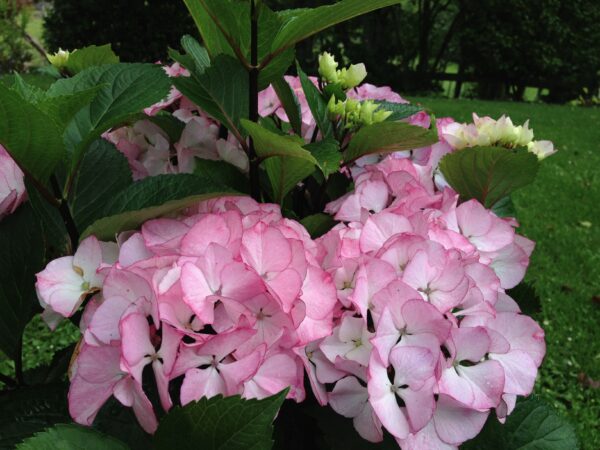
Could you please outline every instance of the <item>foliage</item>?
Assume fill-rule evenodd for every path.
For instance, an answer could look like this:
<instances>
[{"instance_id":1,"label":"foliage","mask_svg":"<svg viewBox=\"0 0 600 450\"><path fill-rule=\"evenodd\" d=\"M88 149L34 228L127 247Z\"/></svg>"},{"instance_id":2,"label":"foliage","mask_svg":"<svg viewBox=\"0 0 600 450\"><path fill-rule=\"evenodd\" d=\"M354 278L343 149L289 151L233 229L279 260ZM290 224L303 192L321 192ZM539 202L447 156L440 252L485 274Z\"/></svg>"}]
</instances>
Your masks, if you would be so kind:
<instances>
[{"instance_id":1,"label":"foliage","mask_svg":"<svg viewBox=\"0 0 600 450\"><path fill-rule=\"evenodd\" d=\"M534 243L515 233L516 221L501 219L487 208L506 211L512 191L533 182L539 159L555 152L549 141L532 142L532 131L509 120L474 117L475 125L438 121L389 89L362 84L367 72L362 64L341 67L330 54L319 57L319 78L309 78L297 63L298 77L283 77L293 62L295 45L316 33L357 16L402 2L398 0L344 0L317 8L275 12L259 0L185 0L205 45L186 34L181 41L182 52L170 50L173 66L121 62L108 46L82 48L50 59L62 76L44 90L15 77L12 84L0 87L0 142L8 156L1 165L5 180L0 209L2 281L0 303L12 316L0 333L0 348L14 360L14 377L3 375L3 398L12 409L24 409L5 439L15 442L60 420L46 415L45 395L39 394L41 418L18 400L34 385L55 384L69 376L68 414L80 425L96 425L107 434L62 424L23 440L22 448L124 447L143 430L159 448L187 446L191 440L209 443L215 448L271 448L274 419L285 397L300 403L307 395L348 417L363 438L379 442L391 432L402 446L407 440L430 439L444 445L461 443L478 435L491 409L506 418L511 400L530 393L545 352L543 330L503 293L522 281ZM65 317L79 323L82 335L67 364L68 348L45 369L26 374L22 362L23 332L35 309L34 286L46 323L53 328ZM517 427L498 440L526 445L547 435L547 428L568 428L545 405L516 408L537 433L529 434ZM305 435L319 428L326 435L332 419L298 410ZM135 422L109 402L111 396L134 413ZM425 1L418 11L432 19L433 3ZM565 445L577 445L572 433L564 432ZM475 128L476 142L464 137ZM485 383L468 373L484 373ZM470 148L455 144L460 136ZM518 142L529 150L513 150ZM332 439L315 435L314 442ZM278 446L283 432L275 431Z\"/></svg>"},{"instance_id":2,"label":"foliage","mask_svg":"<svg viewBox=\"0 0 600 450\"><path fill-rule=\"evenodd\" d=\"M29 51L29 46L24 37L25 30L29 19L26 11L21 8L20 3L16 0L0 0L0 74L7 74L16 71L21 72L25 69L25 65L31 60L31 55Z\"/></svg>"}]
</instances>

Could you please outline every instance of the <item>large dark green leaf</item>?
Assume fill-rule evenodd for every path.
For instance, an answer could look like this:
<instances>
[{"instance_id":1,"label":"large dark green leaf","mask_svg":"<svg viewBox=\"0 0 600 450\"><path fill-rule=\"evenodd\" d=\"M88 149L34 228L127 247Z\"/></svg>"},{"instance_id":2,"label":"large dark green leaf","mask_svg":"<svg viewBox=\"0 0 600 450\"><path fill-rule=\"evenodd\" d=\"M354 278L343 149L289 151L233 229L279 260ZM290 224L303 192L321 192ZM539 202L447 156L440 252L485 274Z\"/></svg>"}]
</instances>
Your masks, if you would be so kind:
<instances>
[{"instance_id":1,"label":"large dark green leaf","mask_svg":"<svg viewBox=\"0 0 600 450\"><path fill-rule=\"evenodd\" d=\"M538 158L524 149L511 150L501 147L474 147L457 151L446 155L440 162L440 169L448 182L461 196L464 200L476 199L489 208L518 188L524 187L534 181L539 167Z\"/></svg>"},{"instance_id":2,"label":"large dark green leaf","mask_svg":"<svg viewBox=\"0 0 600 450\"><path fill-rule=\"evenodd\" d=\"M174 78L173 83L183 94L224 125L241 141L244 134L240 127L240 120L248 117L249 105L248 82L248 76L244 68L234 58L224 55L220 55L213 59L211 66L205 70L204 74L200 75L196 79L183 77Z\"/></svg>"},{"instance_id":3,"label":"large dark green leaf","mask_svg":"<svg viewBox=\"0 0 600 450\"><path fill-rule=\"evenodd\" d=\"M88 68L108 64L115 64L119 62L119 57L113 52L110 44L100 46L92 45L71 52L66 67L70 74L76 74Z\"/></svg>"},{"instance_id":4,"label":"large dark green leaf","mask_svg":"<svg viewBox=\"0 0 600 450\"><path fill-rule=\"evenodd\" d=\"M437 132L402 122L382 122L361 128L353 137L344 155L345 162L351 162L365 155L376 153L386 153L398 151L415 149L431 145L438 141Z\"/></svg>"},{"instance_id":5,"label":"large dark green leaf","mask_svg":"<svg viewBox=\"0 0 600 450\"><path fill-rule=\"evenodd\" d=\"M102 88L102 84L90 88L75 92L69 95L59 95L55 96L47 95L37 104L37 107L48 114L57 124L63 130L73 118L75 114L92 102Z\"/></svg>"},{"instance_id":6,"label":"large dark green leaf","mask_svg":"<svg viewBox=\"0 0 600 450\"><path fill-rule=\"evenodd\" d=\"M343 0L333 4L311 9L305 9L293 11L287 16L287 20L277 34L272 44L272 52L276 53L293 46L297 43L329 27L361 15L381 8L400 3L403 0Z\"/></svg>"},{"instance_id":7,"label":"large dark green leaf","mask_svg":"<svg viewBox=\"0 0 600 450\"><path fill-rule=\"evenodd\" d=\"M0 394L0 449L14 449L15 445L35 433L55 424L70 421L67 405L67 387L63 384L44 384L46 385L21 387L12 391L6 391Z\"/></svg>"},{"instance_id":8,"label":"large dark green leaf","mask_svg":"<svg viewBox=\"0 0 600 450\"><path fill-rule=\"evenodd\" d=\"M73 424L58 424L53 427L39 433L32 437L27 439L22 443L16 447L16 450L127 450L128 448L125 444L109 436L103 434L91 428Z\"/></svg>"},{"instance_id":9,"label":"large dark green leaf","mask_svg":"<svg viewBox=\"0 0 600 450\"><path fill-rule=\"evenodd\" d=\"M573 428L566 420L558 415L552 408L535 396L519 401L515 409L507 419L504 425L500 424L492 413L481 433L473 440L466 443L462 448L469 450L489 450L493 442L493 450L575 450L579 448L578 441Z\"/></svg>"},{"instance_id":10,"label":"large dark green leaf","mask_svg":"<svg viewBox=\"0 0 600 450\"><path fill-rule=\"evenodd\" d=\"M46 260L50 260L68 253L69 239L68 233L63 219L58 209L52 205L35 189L30 182L26 182L29 203L32 207L36 215L36 219L40 224L43 230L46 253Z\"/></svg>"},{"instance_id":11,"label":"large dark green leaf","mask_svg":"<svg viewBox=\"0 0 600 450\"><path fill-rule=\"evenodd\" d=\"M61 136L61 130L48 115L33 105L28 103L17 93L0 84L0 144L4 146L22 168L35 178L43 182L47 180L59 161L64 158L65 152Z\"/></svg>"},{"instance_id":12,"label":"large dark green leaf","mask_svg":"<svg viewBox=\"0 0 600 450\"><path fill-rule=\"evenodd\" d=\"M198 176L229 187L241 193L249 193L248 179L234 166L224 161L216 161L197 158L194 174Z\"/></svg>"},{"instance_id":13,"label":"large dark green leaf","mask_svg":"<svg viewBox=\"0 0 600 450\"><path fill-rule=\"evenodd\" d=\"M333 135L333 126L328 117L328 109L327 102L316 86L311 82L309 78L304 72L297 62L297 70L306 99L312 114L324 138L331 138Z\"/></svg>"},{"instance_id":14,"label":"large dark green leaf","mask_svg":"<svg viewBox=\"0 0 600 450\"><path fill-rule=\"evenodd\" d=\"M260 400L243 400L239 396L225 397L217 396L210 399L202 398L197 402L173 409L160 423L155 439L157 450L170 449L188 448L192 442L200 443L203 450L245 450L249 449L258 450L265 450L270 449L272 445L273 421L286 396L287 390L276 395Z\"/></svg>"},{"instance_id":15,"label":"large dark green leaf","mask_svg":"<svg viewBox=\"0 0 600 450\"><path fill-rule=\"evenodd\" d=\"M37 219L31 206L27 203L20 206L16 212L4 218L0 223L0 308L2 312L0 316L0 348L5 354L14 359L17 355L22 332L32 316L33 307L37 300L35 289L35 274L43 268L45 251L42 227Z\"/></svg>"},{"instance_id":16,"label":"large dark green leaf","mask_svg":"<svg viewBox=\"0 0 600 450\"><path fill-rule=\"evenodd\" d=\"M231 189L191 174L180 174L178 175L161 175L147 178L133 184L116 196L106 205L101 219L97 220L83 232L82 239L90 235L95 235L100 239L111 240L120 231L134 229L147 220L172 213L207 199L224 195L237 195Z\"/></svg>"},{"instance_id":17,"label":"large dark green leaf","mask_svg":"<svg viewBox=\"0 0 600 450\"><path fill-rule=\"evenodd\" d=\"M126 121L135 116L146 107L162 100L168 95L171 85L170 79L159 65L151 64L121 64L105 65L84 70L72 78L59 80L49 89L48 94L52 96L67 95L100 85L104 86L90 104L77 113L67 128L65 139L68 149L73 155L73 167L78 163L81 155L95 139L107 130Z\"/></svg>"},{"instance_id":18,"label":"large dark green leaf","mask_svg":"<svg viewBox=\"0 0 600 450\"><path fill-rule=\"evenodd\" d=\"M127 188L132 182L131 170L125 157L110 143L102 138L93 142L89 149L84 155L79 169L74 179L69 205L72 215L79 230L84 230L96 220L102 218L105 206L114 199L114 197Z\"/></svg>"}]
</instances>

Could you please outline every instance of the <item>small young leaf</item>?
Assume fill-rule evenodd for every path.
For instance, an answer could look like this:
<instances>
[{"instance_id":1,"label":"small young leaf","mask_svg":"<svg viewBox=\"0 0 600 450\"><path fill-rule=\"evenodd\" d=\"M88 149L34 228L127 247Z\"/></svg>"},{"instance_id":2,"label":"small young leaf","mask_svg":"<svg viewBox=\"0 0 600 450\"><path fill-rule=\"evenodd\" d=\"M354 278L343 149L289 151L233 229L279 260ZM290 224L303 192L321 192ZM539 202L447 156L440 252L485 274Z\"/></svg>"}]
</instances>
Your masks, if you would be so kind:
<instances>
[{"instance_id":1,"label":"small young leaf","mask_svg":"<svg viewBox=\"0 0 600 450\"><path fill-rule=\"evenodd\" d=\"M49 116L35 106L27 102L17 93L0 84L0 142L20 166L33 177L42 182L46 181L58 163L66 155L61 135L61 130Z\"/></svg>"},{"instance_id":2,"label":"small young leaf","mask_svg":"<svg viewBox=\"0 0 600 450\"><path fill-rule=\"evenodd\" d=\"M197 40L188 35L184 35L181 40L181 43L187 54L191 57L194 62L194 67L185 67L194 72L198 75L202 75L210 65L210 58L205 48L201 46Z\"/></svg>"},{"instance_id":3,"label":"small young leaf","mask_svg":"<svg viewBox=\"0 0 600 450\"><path fill-rule=\"evenodd\" d=\"M539 167L539 162L535 155L523 149L511 150L501 147L474 147L457 151L446 155L441 161L439 167L448 183L459 193L464 200L476 199L489 208L518 188L524 187L534 181Z\"/></svg>"},{"instance_id":4,"label":"small young leaf","mask_svg":"<svg viewBox=\"0 0 600 450\"><path fill-rule=\"evenodd\" d=\"M313 239L315 239L323 235L329 231L336 223L334 219L329 214L319 213L306 217L300 221L303 226L307 229Z\"/></svg>"},{"instance_id":5,"label":"small young leaf","mask_svg":"<svg viewBox=\"0 0 600 450\"><path fill-rule=\"evenodd\" d=\"M317 88L303 71L297 62L297 70L306 99L312 114L324 138L329 138L333 136L333 126L328 117L328 111L327 102Z\"/></svg>"},{"instance_id":6,"label":"small young leaf","mask_svg":"<svg viewBox=\"0 0 600 450\"><path fill-rule=\"evenodd\" d=\"M114 197L112 201L106 205L104 211L101 215L103 218L96 221L83 232L81 239L94 234L98 239L111 240L121 231L134 229L146 221L166 214L170 214L204 200L225 195L238 195L235 191L209 180L202 179L192 174L178 174L176 175L162 175L146 178L135 183Z\"/></svg>"},{"instance_id":7,"label":"small young leaf","mask_svg":"<svg viewBox=\"0 0 600 450\"><path fill-rule=\"evenodd\" d=\"M438 141L437 133L427 129L402 122L381 122L360 129L352 138L344 156L345 162L351 162L365 155L376 153L388 153L398 151L415 149L431 145Z\"/></svg>"},{"instance_id":8,"label":"small young leaf","mask_svg":"<svg viewBox=\"0 0 600 450\"><path fill-rule=\"evenodd\" d=\"M270 131L253 122L246 120L242 120L243 125L253 139L258 157L264 160L265 159L276 156L287 156L302 159L314 165L318 164L311 152L303 148L301 140L291 136L277 134Z\"/></svg>"},{"instance_id":9,"label":"small young leaf","mask_svg":"<svg viewBox=\"0 0 600 450\"><path fill-rule=\"evenodd\" d=\"M272 85L285 111L293 130L298 136L302 136L302 123L300 107L297 97L292 89L285 79L282 77L273 82Z\"/></svg>"},{"instance_id":10,"label":"small young leaf","mask_svg":"<svg viewBox=\"0 0 600 450\"><path fill-rule=\"evenodd\" d=\"M69 73L74 75L88 68L108 64L114 64L119 63L119 57L113 52L110 44L100 46L92 45L73 51L70 55L66 67Z\"/></svg>"},{"instance_id":11,"label":"small young leaf","mask_svg":"<svg viewBox=\"0 0 600 450\"><path fill-rule=\"evenodd\" d=\"M240 126L240 120L249 116L248 74L236 59L224 55L220 55L213 59L210 67L205 70L204 74L197 77L198 79L182 77L172 79L175 86L187 97L228 128L240 142L245 142L243 138L244 134Z\"/></svg>"},{"instance_id":12,"label":"small young leaf","mask_svg":"<svg viewBox=\"0 0 600 450\"><path fill-rule=\"evenodd\" d=\"M125 444L109 436L103 434L91 428L73 424L59 424L27 439L16 447L16 450L122 450L127 450L128 448Z\"/></svg>"},{"instance_id":13,"label":"small young leaf","mask_svg":"<svg viewBox=\"0 0 600 450\"><path fill-rule=\"evenodd\" d=\"M274 199L277 203L281 204L287 194L303 180L312 174L315 170L315 165L307 160L295 157L285 156L271 157L263 162L265 168L268 176L271 183Z\"/></svg>"},{"instance_id":14,"label":"small young leaf","mask_svg":"<svg viewBox=\"0 0 600 450\"><path fill-rule=\"evenodd\" d=\"M24 203L14 213L4 218L0 223L0 307L3 312L0 316L0 349L10 358L15 359L19 351L19 344L24 328L31 318L37 299L35 288L35 274L43 268L45 252L42 226L38 221L30 204Z\"/></svg>"},{"instance_id":15,"label":"small young leaf","mask_svg":"<svg viewBox=\"0 0 600 450\"><path fill-rule=\"evenodd\" d=\"M155 443L158 450L188 448L191 442L201 443L203 450L265 450L270 449L272 445L273 421L287 394L287 389L278 394L261 400L243 400L239 396L203 398L197 402L191 403L183 407L174 408L161 422L155 436Z\"/></svg>"},{"instance_id":16,"label":"small young leaf","mask_svg":"<svg viewBox=\"0 0 600 450\"><path fill-rule=\"evenodd\" d=\"M512 450L516 449L539 450L575 450L579 448L578 442L573 427L544 402L534 395L528 398L518 401L515 409L508 417L505 424L501 424L492 413L482 431L476 438L464 444L461 448L468 450L487 450L491 448L489 443L493 443L494 450Z\"/></svg>"},{"instance_id":17,"label":"small young leaf","mask_svg":"<svg viewBox=\"0 0 600 450\"><path fill-rule=\"evenodd\" d=\"M305 148L310 151L310 152L317 161L317 165L321 170L326 178L335 173L339 170L342 159L339 143L333 139L328 139L306 145Z\"/></svg>"},{"instance_id":18,"label":"small young leaf","mask_svg":"<svg viewBox=\"0 0 600 450\"><path fill-rule=\"evenodd\" d=\"M421 106L410 104L397 103L384 101L376 101L374 102L380 105L380 109L392 112L392 114L387 119L387 121L398 121L409 117L423 110Z\"/></svg>"}]
</instances>

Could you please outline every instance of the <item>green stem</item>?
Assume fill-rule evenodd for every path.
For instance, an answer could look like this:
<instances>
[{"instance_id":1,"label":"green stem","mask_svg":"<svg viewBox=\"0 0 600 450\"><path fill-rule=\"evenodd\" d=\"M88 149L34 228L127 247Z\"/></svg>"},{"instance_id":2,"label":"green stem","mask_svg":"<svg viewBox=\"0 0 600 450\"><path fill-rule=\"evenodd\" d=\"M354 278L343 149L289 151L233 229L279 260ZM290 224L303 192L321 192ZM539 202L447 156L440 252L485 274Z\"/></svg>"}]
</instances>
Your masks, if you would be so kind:
<instances>
[{"instance_id":1,"label":"green stem","mask_svg":"<svg viewBox=\"0 0 600 450\"><path fill-rule=\"evenodd\" d=\"M23 346L22 335L17 345L17 349L15 363L15 371L16 381L18 385L24 385L25 383L23 369L23 360L22 356Z\"/></svg>"},{"instance_id":2,"label":"green stem","mask_svg":"<svg viewBox=\"0 0 600 450\"><path fill-rule=\"evenodd\" d=\"M50 180L52 188L56 196L58 196L60 199L58 208L70 238L73 253L78 248L79 241L80 236L77 227L73 218L67 202L61 195L61 190L57 179L55 175L52 175Z\"/></svg>"},{"instance_id":3,"label":"green stem","mask_svg":"<svg viewBox=\"0 0 600 450\"><path fill-rule=\"evenodd\" d=\"M256 4L257 0L250 0L251 14L250 13L251 22L251 59L249 71L249 119L254 122L258 122L259 118L258 107L258 96L259 92L258 85L259 72L258 65L258 12ZM259 166L260 162L257 157L253 139L250 137L249 144L250 174L250 185L252 197L257 201L261 201L259 174Z\"/></svg>"}]
</instances>

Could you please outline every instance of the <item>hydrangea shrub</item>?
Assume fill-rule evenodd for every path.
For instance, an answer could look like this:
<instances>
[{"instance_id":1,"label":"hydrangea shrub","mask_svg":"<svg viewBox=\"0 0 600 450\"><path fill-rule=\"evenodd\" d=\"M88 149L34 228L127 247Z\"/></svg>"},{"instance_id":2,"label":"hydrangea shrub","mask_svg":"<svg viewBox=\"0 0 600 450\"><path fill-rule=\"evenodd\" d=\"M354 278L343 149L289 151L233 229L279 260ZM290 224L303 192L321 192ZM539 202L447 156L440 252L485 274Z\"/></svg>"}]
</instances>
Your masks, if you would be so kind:
<instances>
[{"instance_id":1,"label":"hydrangea shrub","mask_svg":"<svg viewBox=\"0 0 600 450\"><path fill-rule=\"evenodd\" d=\"M17 320L0 319L0 348L15 360L15 376L1 377L11 396L36 384L21 368L22 330L38 312L50 328L70 319L82 333L69 359L53 366L44 382L67 383L68 416L76 423L124 439L129 446L166 448L174 442L211 442L220 448L271 448L273 425L278 447L294 440L300 426L304 445L321 449L341 423L355 427L344 436L360 449L375 443L413 450L450 449L489 434L490 422L510 423L512 411L527 410L518 398L531 395L545 352L543 329L523 311L512 290L522 284L535 243L518 234L518 222L509 206L511 192L532 182L542 160L556 151L550 141L536 140L528 123L516 125L508 118L473 117L473 123L461 124L410 103L389 88L366 84L367 68L360 63L343 68L329 52L321 55L313 77L296 65L296 75L286 75L294 60L294 44L330 25L397 2L346 0L321 8L275 12L257 0L185 0L204 42L184 35L181 50L170 50L170 64L122 64L108 46L62 51L48 58L62 75L46 92L17 79L11 88L0 86L0 228L3 242L0 302ZM28 439L22 446L84 438L120 449L122 443L96 432L63 425ZM540 439L541 421L526 416L528 427L519 435L520 443ZM558 439L567 449L576 442L571 429L557 418ZM113 425L127 410L129 433L116 432ZM33 432L68 419L42 417ZM31 408L44 412L43 398L30 398ZM31 434L25 427L16 442Z\"/></svg>"}]
</instances>

